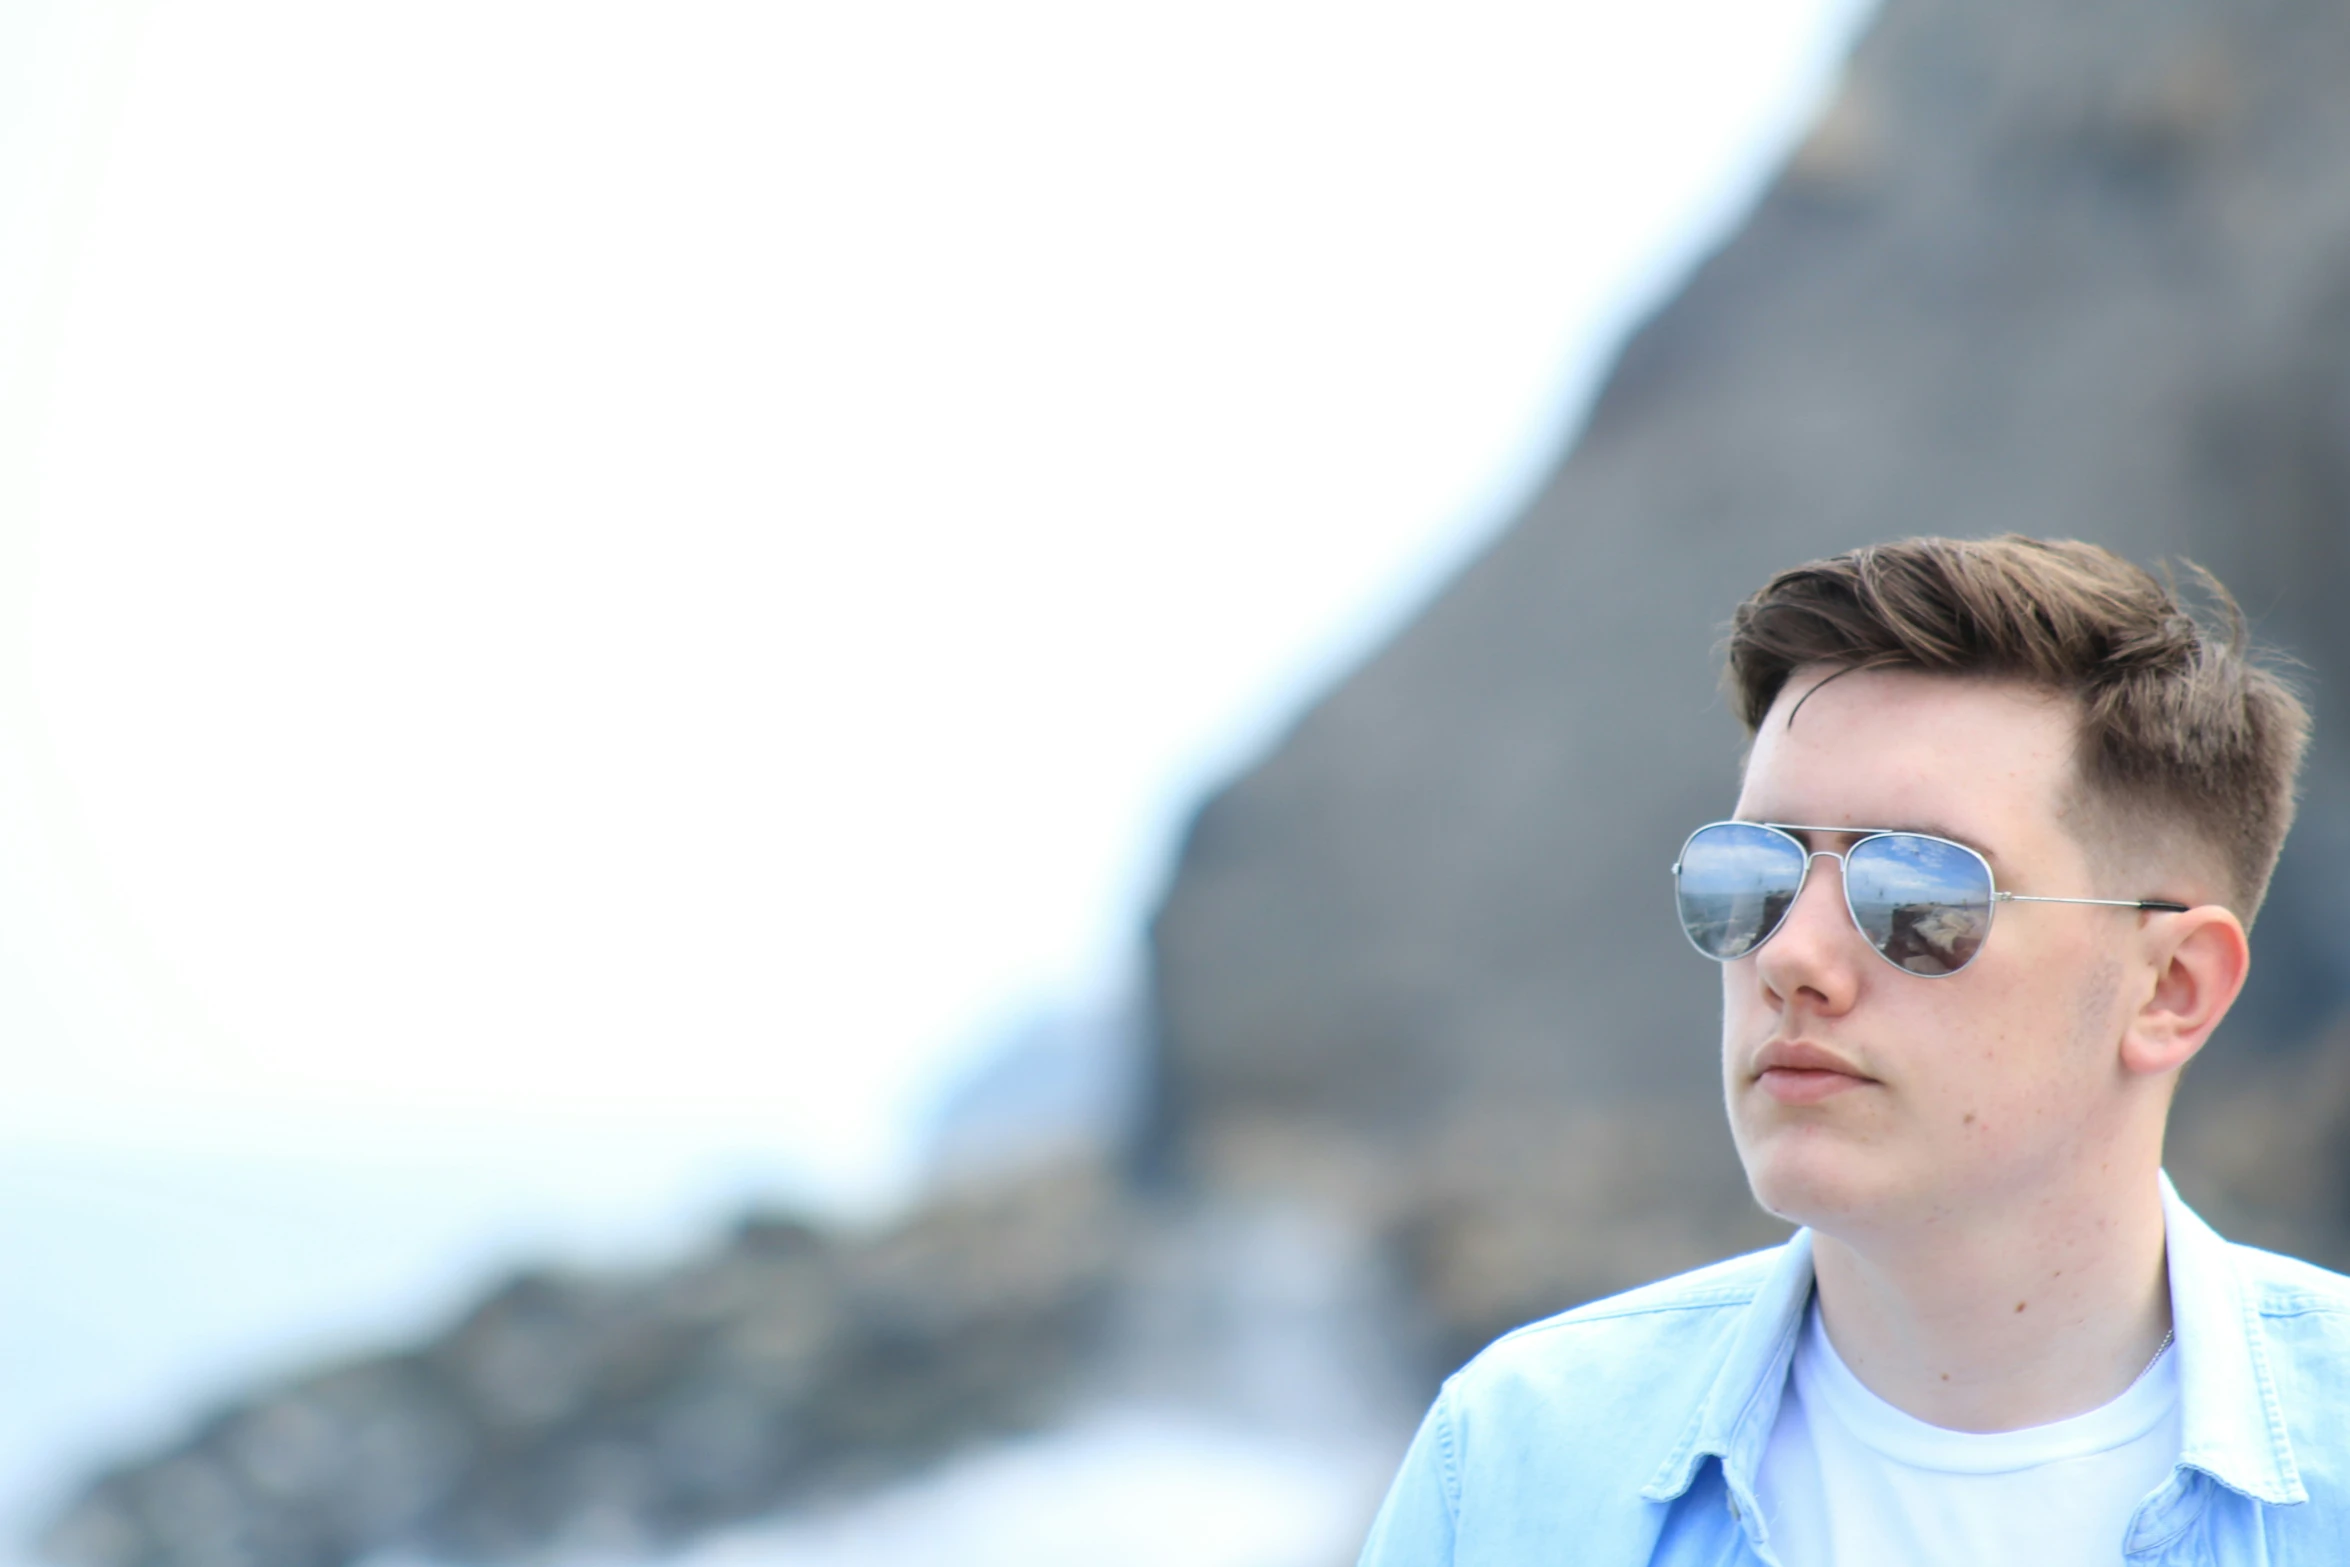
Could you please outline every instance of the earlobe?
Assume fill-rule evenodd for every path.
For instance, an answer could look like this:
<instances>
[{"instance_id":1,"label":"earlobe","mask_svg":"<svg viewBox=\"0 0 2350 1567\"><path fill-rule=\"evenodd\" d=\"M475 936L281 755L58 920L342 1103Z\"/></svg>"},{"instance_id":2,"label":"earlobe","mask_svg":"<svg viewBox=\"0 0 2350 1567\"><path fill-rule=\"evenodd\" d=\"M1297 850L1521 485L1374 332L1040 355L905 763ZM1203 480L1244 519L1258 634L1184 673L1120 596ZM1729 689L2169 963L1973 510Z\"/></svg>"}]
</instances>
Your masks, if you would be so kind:
<instances>
[{"instance_id":1,"label":"earlobe","mask_svg":"<svg viewBox=\"0 0 2350 1567\"><path fill-rule=\"evenodd\" d=\"M2149 929L2157 941L2151 954L2155 967L2151 989L2122 1040L2123 1065L2131 1071L2151 1075L2174 1072L2193 1058L2219 1024L2242 989L2249 970L2249 945L2241 923L2232 912L2218 905L2203 905L2180 914L2150 916L2169 929Z\"/></svg>"}]
</instances>

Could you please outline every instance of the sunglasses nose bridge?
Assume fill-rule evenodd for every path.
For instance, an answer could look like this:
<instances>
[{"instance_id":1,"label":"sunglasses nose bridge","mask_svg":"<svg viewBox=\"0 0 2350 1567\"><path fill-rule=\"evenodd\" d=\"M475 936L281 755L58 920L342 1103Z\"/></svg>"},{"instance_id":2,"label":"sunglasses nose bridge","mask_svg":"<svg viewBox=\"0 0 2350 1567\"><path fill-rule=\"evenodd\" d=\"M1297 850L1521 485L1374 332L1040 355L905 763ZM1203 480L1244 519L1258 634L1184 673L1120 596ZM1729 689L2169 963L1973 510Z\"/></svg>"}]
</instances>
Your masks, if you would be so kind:
<instances>
[{"instance_id":1,"label":"sunglasses nose bridge","mask_svg":"<svg viewBox=\"0 0 2350 1567\"><path fill-rule=\"evenodd\" d=\"M1798 897L1809 888L1811 881L1810 873L1813 862L1821 858L1826 858L1836 862L1838 867L1838 879L1841 886L1847 866L1846 853L1825 849L1806 849L1802 875L1802 884L1798 892Z\"/></svg>"},{"instance_id":2,"label":"sunglasses nose bridge","mask_svg":"<svg viewBox=\"0 0 2350 1567\"><path fill-rule=\"evenodd\" d=\"M1843 882L1848 866L1845 852L1825 849L1806 849L1802 882L1798 890L1797 901L1801 899L1802 894L1809 890L1811 882L1810 872L1814 861L1826 858L1836 862L1839 886L1836 895L1841 903L1844 893ZM1794 910L1790 907L1790 917Z\"/></svg>"},{"instance_id":3,"label":"sunglasses nose bridge","mask_svg":"<svg viewBox=\"0 0 2350 1567\"><path fill-rule=\"evenodd\" d=\"M1834 923L1857 932L1865 938L1866 933L1851 906L1846 878L1849 852L1800 846L1804 854L1802 874L1795 895L1771 933L1773 937L1782 936L1813 889L1814 879L1810 874L1814 861L1824 858L1837 863L1836 886L1820 894L1830 900L1831 912L1829 916Z\"/></svg>"}]
</instances>

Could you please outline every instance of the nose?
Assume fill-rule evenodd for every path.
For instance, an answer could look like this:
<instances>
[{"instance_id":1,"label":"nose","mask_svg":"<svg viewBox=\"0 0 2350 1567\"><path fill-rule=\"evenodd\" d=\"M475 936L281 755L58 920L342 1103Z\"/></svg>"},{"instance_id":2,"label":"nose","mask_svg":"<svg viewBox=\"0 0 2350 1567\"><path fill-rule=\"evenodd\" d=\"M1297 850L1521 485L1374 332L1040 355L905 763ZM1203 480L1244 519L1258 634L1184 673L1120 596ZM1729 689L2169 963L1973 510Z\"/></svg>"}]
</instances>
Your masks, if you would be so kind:
<instances>
[{"instance_id":1,"label":"nose","mask_svg":"<svg viewBox=\"0 0 2350 1567\"><path fill-rule=\"evenodd\" d=\"M1833 1013L1847 1009L1857 997L1865 962L1875 961L1845 905L1843 882L1844 858L1836 850L1810 850L1808 861L1834 861L1834 871L1808 870L1796 899L1778 929L1756 953L1756 976L1775 1001L1783 1005L1805 995L1814 1007Z\"/></svg>"}]
</instances>

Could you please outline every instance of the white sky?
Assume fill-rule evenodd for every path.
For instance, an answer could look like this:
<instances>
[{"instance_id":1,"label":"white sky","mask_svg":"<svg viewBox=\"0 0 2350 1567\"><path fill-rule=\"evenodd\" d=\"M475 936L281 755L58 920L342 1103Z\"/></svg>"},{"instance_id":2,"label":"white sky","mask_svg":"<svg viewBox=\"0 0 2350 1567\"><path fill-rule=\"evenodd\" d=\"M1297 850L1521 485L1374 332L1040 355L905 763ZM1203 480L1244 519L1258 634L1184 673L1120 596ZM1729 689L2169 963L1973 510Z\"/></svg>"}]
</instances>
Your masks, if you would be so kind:
<instances>
[{"instance_id":1,"label":"white sky","mask_svg":"<svg viewBox=\"0 0 2350 1567\"><path fill-rule=\"evenodd\" d=\"M1860 0L1668 0L1655 4L805 4L0 0L0 1033L9 1063L0 1136L41 1144L341 1151L419 1137L609 1138L657 1185L724 1155L853 1205L898 1189L914 1112L947 1070L1024 1012L1116 990L1184 810L1481 540L1546 460L1626 321L1735 215L1825 87Z\"/></svg>"}]
</instances>

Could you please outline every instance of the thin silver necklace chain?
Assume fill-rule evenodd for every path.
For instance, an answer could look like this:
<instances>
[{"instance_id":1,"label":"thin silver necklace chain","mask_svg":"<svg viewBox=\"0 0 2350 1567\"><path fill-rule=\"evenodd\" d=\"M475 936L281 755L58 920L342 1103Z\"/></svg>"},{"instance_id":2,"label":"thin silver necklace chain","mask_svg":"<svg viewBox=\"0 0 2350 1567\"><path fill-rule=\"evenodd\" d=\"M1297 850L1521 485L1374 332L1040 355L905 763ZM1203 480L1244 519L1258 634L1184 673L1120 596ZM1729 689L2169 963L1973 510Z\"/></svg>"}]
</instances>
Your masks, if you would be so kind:
<instances>
[{"instance_id":1,"label":"thin silver necklace chain","mask_svg":"<svg viewBox=\"0 0 2350 1567\"><path fill-rule=\"evenodd\" d=\"M2153 1355L2128 1386L2133 1387L2152 1371L2163 1355L2174 1343L2175 1327L2168 1329Z\"/></svg>"}]
</instances>

